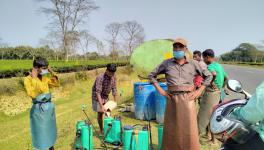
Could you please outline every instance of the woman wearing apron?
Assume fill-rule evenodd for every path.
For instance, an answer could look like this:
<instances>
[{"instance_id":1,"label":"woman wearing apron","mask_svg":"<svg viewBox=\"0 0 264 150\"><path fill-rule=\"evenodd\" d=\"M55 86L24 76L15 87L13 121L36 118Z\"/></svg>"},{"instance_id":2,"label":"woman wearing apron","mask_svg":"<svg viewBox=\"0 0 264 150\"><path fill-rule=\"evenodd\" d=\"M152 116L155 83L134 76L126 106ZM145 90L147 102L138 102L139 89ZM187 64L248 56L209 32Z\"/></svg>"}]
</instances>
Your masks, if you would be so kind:
<instances>
[{"instance_id":1,"label":"woman wearing apron","mask_svg":"<svg viewBox=\"0 0 264 150\"><path fill-rule=\"evenodd\" d=\"M24 78L24 85L28 95L32 98L32 102L33 104L30 111L30 124L33 148L39 150L45 150L49 148L49 150L54 150L54 145L56 140L57 132L55 113L55 108L53 102L51 102L51 95L49 87L56 86L60 86L58 78L50 68L46 59L41 57L37 57L33 62L33 68L31 74Z\"/></svg>"}]
</instances>

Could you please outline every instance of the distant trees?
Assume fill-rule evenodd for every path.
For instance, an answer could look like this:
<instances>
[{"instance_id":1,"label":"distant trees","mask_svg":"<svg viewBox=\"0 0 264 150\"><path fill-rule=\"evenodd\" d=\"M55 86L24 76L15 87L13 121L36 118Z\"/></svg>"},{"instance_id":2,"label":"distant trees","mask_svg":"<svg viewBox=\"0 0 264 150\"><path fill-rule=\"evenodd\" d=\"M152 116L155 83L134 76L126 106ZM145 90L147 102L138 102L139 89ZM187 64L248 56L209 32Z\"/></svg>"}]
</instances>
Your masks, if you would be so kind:
<instances>
[{"instance_id":1,"label":"distant trees","mask_svg":"<svg viewBox=\"0 0 264 150\"><path fill-rule=\"evenodd\" d=\"M109 54L105 50L107 49L104 41L100 40L91 34L84 26L88 19L89 14L99 8L94 2L93 0L35 0L39 2L44 2L47 4L41 6L40 11L45 14L49 17L51 21L49 26L50 32L46 38L42 39L41 44L43 46L47 46L54 50L54 55L55 53L57 61L62 54L65 60L74 59L81 57L84 57L84 59L96 58L97 56L92 51L96 52L99 56L102 54L107 55L113 59L111 60L116 60L120 56L130 56L135 48L144 41L145 34L142 25L135 21L127 21L123 23L114 22L109 24L105 26L106 37L105 41L106 41L109 47Z\"/></svg>"},{"instance_id":2,"label":"distant trees","mask_svg":"<svg viewBox=\"0 0 264 150\"><path fill-rule=\"evenodd\" d=\"M41 47L47 47L51 48L54 52L55 61L56 60L58 61L62 56L63 58L63 51L61 49L61 43L62 41L60 39L59 33L55 32L49 32L47 36L44 38L40 39L40 43Z\"/></svg>"},{"instance_id":3,"label":"distant trees","mask_svg":"<svg viewBox=\"0 0 264 150\"><path fill-rule=\"evenodd\" d=\"M64 54L59 52L60 53L55 54L56 51L55 51L48 46L44 46L35 48L28 46L19 46L15 47L4 47L0 48L0 52L4 52L1 55L1 59L17 59L22 60L27 59L34 59L34 58L39 56L44 57L50 60L64 60ZM86 52L86 53L81 55L79 54L75 54L70 57L69 56L69 60L90 60L103 59L107 59L105 56L101 55L97 52Z\"/></svg>"},{"instance_id":4,"label":"distant trees","mask_svg":"<svg viewBox=\"0 0 264 150\"><path fill-rule=\"evenodd\" d=\"M78 35L80 31L80 25L86 22L88 20L86 20L90 13L98 8L92 0L37 0L47 2L50 4L48 5L44 5L47 7L43 7L42 6L41 11L46 14L51 18L51 27L52 31L50 32L57 32L60 37L61 43L61 47L65 56L65 60L68 61L70 56L75 49L76 48L72 46L76 46Z\"/></svg>"},{"instance_id":5,"label":"distant trees","mask_svg":"<svg viewBox=\"0 0 264 150\"><path fill-rule=\"evenodd\" d=\"M241 44L230 52L222 55L219 57L224 61L234 61L239 62L237 61L244 62L263 62L264 60L264 51L260 51L257 47L252 44L248 43L241 43Z\"/></svg>"},{"instance_id":6,"label":"distant trees","mask_svg":"<svg viewBox=\"0 0 264 150\"><path fill-rule=\"evenodd\" d=\"M110 54L109 56L113 58L111 59L116 59L120 54L120 53L128 55L128 57L130 57L134 49L143 42L144 42L145 35L143 26L137 22L135 21L127 21L123 23L120 23L114 22L107 25L106 24L105 31L107 34L108 35L106 40L109 44L110 50ZM121 46L124 50L122 51L120 51ZM125 49L125 53L124 51Z\"/></svg>"},{"instance_id":7,"label":"distant trees","mask_svg":"<svg viewBox=\"0 0 264 150\"><path fill-rule=\"evenodd\" d=\"M125 43L124 46L125 46L127 50L130 57L134 49L135 48L142 43L143 43L145 36L144 31L144 27L143 29L142 25L135 21L128 21L123 24L123 28L122 36Z\"/></svg>"},{"instance_id":8,"label":"distant trees","mask_svg":"<svg viewBox=\"0 0 264 150\"><path fill-rule=\"evenodd\" d=\"M109 43L111 51L110 50L110 55L114 61L117 58L115 54L117 49L118 49L119 45L118 47L118 37L119 37L122 26L120 23L114 22L109 24L105 26L105 32L107 33L108 39L107 37L107 42Z\"/></svg>"},{"instance_id":9,"label":"distant trees","mask_svg":"<svg viewBox=\"0 0 264 150\"><path fill-rule=\"evenodd\" d=\"M0 36L0 48L7 47L7 44L3 42L2 38ZM0 51L1 55L1 59L3 59L5 52L5 51L1 49Z\"/></svg>"},{"instance_id":10,"label":"distant trees","mask_svg":"<svg viewBox=\"0 0 264 150\"><path fill-rule=\"evenodd\" d=\"M33 59L38 56L46 57L46 58L50 59L54 59L54 51L48 47L41 47L35 48L28 46L19 46L15 47L4 47L0 48L1 53L2 51L2 55L1 59Z\"/></svg>"},{"instance_id":11,"label":"distant trees","mask_svg":"<svg viewBox=\"0 0 264 150\"><path fill-rule=\"evenodd\" d=\"M96 47L99 41L99 40L88 32L89 31L83 30L85 31L81 31L79 35L79 42L78 40L79 48L81 49L85 59L87 58L87 55L85 54L89 53L89 47L90 49L91 45L94 45Z\"/></svg>"},{"instance_id":12,"label":"distant trees","mask_svg":"<svg viewBox=\"0 0 264 150\"><path fill-rule=\"evenodd\" d=\"M1 59L20 59L18 60L25 59L34 59L35 57L40 56L45 57L49 59L55 59L53 58L54 54L54 50L49 47L50 46L45 46L34 48L30 46L25 46L23 45L14 47L10 47L5 43L2 42L1 37L0 40L0 45Z\"/></svg>"},{"instance_id":13,"label":"distant trees","mask_svg":"<svg viewBox=\"0 0 264 150\"><path fill-rule=\"evenodd\" d=\"M1 59L33 59L37 56L44 56L50 59L57 60L64 60L66 61L76 59L87 59L110 58L114 61L118 59L129 59L134 49L144 41L145 35L143 26L136 21L127 21L122 23L112 22L105 26L106 39L100 40L85 28L84 23L86 23L90 13L99 7L91 0L36 0L37 2L46 2L40 9L41 12L45 14L50 18L49 31L46 37L40 39L40 47L35 48L28 46L7 47L0 38L0 49Z\"/></svg>"}]
</instances>

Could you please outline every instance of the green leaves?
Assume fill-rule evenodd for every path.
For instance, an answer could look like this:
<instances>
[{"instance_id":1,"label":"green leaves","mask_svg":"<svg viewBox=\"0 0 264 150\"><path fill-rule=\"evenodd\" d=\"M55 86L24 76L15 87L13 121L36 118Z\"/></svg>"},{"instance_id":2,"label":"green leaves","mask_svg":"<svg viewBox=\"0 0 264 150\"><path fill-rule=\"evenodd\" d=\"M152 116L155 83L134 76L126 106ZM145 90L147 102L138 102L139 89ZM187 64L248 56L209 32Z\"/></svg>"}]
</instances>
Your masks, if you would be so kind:
<instances>
[{"instance_id":1,"label":"green leaves","mask_svg":"<svg viewBox=\"0 0 264 150\"><path fill-rule=\"evenodd\" d=\"M102 60L91 60L87 61L67 61L69 62L61 61L49 61L50 66L52 67L55 72L60 73L75 72L89 70L93 70L93 69L106 67L106 64L111 62L112 61ZM28 75L30 70L32 67L32 60L0 60L0 78L4 78L20 76L24 76ZM128 63L123 61L124 62L113 62L115 63L119 66L124 66Z\"/></svg>"},{"instance_id":2,"label":"green leaves","mask_svg":"<svg viewBox=\"0 0 264 150\"><path fill-rule=\"evenodd\" d=\"M223 61L227 61L244 62L253 62L258 63L256 62L262 63L264 60L264 52L259 50L253 45L249 43L241 43L240 45L230 52L228 53L226 53L220 56Z\"/></svg>"}]
</instances>

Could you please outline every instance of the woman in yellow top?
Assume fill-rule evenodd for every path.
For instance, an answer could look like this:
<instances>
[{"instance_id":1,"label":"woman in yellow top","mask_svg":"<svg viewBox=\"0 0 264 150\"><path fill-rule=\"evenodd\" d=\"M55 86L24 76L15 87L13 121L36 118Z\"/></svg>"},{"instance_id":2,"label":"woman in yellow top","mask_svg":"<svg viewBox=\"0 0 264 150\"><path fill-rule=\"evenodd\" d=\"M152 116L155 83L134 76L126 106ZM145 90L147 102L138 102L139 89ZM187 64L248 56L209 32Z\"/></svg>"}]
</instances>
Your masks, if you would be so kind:
<instances>
[{"instance_id":1,"label":"woman in yellow top","mask_svg":"<svg viewBox=\"0 0 264 150\"><path fill-rule=\"evenodd\" d=\"M32 141L33 148L40 150L45 150L49 147L49 150L54 150L54 145L56 141L57 133L56 121L55 114L55 109L54 105L51 101L51 96L50 92L49 87L54 86L60 86L58 78L54 73L51 68L50 68L46 59L41 57L37 57L33 62L33 68L31 74L24 79L24 85L26 89L27 93L32 99L33 104L30 113L30 122Z\"/></svg>"}]
</instances>

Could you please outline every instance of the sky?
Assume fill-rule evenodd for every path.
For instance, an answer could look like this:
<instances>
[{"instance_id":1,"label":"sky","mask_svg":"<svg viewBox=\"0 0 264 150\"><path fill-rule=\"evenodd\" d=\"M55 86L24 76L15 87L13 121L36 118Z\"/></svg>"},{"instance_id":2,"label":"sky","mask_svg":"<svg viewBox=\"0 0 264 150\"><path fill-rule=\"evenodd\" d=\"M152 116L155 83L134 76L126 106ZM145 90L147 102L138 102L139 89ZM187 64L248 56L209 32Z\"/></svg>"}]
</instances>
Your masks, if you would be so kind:
<instances>
[{"instance_id":1,"label":"sky","mask_svg":"<svg viewBox=\"0 0 264 150\"><path fill-rule=\"evenodd\" d=\"M143 26L145 30L146 40L175 38L180 37L185 38L188 42L190 51L199 50L203 51L208 48L215 50L216 54L220 55L233 49L241 43L246 42L257 44L264 39L264 0L173 0L95 0L96 4L101 8L91 13L86 25L85 26L92 34L101 40L106 39L106 34L104 30L106 25L112 22L121 22L135 20ZM50 22L49 18L45 14L41 14L38 10L43 4L33 0L0 0L0 38L10 46L24 45L39 46L39 40L47 35L48 31L47 27Z\"/></svg>"}]
</instances>

